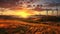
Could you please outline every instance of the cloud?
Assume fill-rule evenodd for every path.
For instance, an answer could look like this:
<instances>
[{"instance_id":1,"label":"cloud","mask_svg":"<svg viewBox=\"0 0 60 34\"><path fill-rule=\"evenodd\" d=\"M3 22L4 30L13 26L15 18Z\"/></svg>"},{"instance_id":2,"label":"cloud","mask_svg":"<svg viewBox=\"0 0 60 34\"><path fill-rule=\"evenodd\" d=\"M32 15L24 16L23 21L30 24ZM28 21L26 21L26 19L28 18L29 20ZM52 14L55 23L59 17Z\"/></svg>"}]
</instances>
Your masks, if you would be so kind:
<instances>
[{"instance_id":1,"label":"cloud","mask_svg":"<svg viewBox=\"0 0 60 34\"><path fill-rule=\"evenodd\" d=\"M45 4L48 4L45 6L51 7L60 6L60 0L46 0Z\"/></svg>"},{"instance_id":2,"label":"cloud","mask_svg":"<svg viewBox=\"0 0 60 34\"><path fill-rule=\"evenodd\" d=\"M50 4L45 5L49 7L53 7L58 6L56 7L60 6L60 3L48 3Z\"/></svg>"},{"instance_id":3,"label":"cloud","mask_svg":"<svg viewBox=\"0 0 60 34\"><path fill-rule=\"evenodd\" d=\"M20 1L18 0L0 0L0 7L8 8L12 7L16 5L16 2Z\"/></svg>"},{"instance_id":4,"label":"cloud","mask_svg":"<svg viewBox=\"0 0 60 34\"><path fill-rule=\"evenodd\" d=\"M0 0L0 7L7 8L16 7L16 2L20 1L18 0ZM43 4L45 2L50 2L52 3L48 3L47 5L44 6L52 7L56 6L55 2L56 4L57 2L57 6L60 6L60 1L58 0L45 0L47 1L43 0L45 1L41 0L38 2L37 1L34 3L32 3L37 5L38 4ZM51 2L54 1L55 3ZM32 4L31 3L31 5L32 5Z\"/></svg>"}]
</instances>

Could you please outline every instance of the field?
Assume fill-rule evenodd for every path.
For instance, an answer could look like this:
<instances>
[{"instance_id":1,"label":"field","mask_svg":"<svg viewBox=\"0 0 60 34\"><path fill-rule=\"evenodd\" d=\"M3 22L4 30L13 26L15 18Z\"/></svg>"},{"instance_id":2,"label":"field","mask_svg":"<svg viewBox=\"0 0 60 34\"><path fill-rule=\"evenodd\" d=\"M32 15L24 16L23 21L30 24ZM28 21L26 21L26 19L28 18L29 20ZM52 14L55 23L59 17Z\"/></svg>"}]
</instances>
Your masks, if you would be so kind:
<instances>
[{"instance_id":1,"label":"field","mask_svg":"<svg viewBox=\"0 0 60 34\"><path fill-rule=\"evenodd\" d=\"M3 16L0 16L0 34L60 34L60 22L56 20L56 22L48 20L48 22L45 21L44 22L39 22L40 20L37 22L34 23L34 21L31 21L31 19L30 20L31 22L28 22L29 20L28 19L25 19L23 20L22 18L19 19L19 18L14 18L13 20L11 17L8 19L8 18L6 18L7 16L4 16L4 19ZM18 19L18 20L17 20ZM34 19L33 19L34 20ZM36 20L35 21L36 21Z\"/></svg>"}]
</instances>

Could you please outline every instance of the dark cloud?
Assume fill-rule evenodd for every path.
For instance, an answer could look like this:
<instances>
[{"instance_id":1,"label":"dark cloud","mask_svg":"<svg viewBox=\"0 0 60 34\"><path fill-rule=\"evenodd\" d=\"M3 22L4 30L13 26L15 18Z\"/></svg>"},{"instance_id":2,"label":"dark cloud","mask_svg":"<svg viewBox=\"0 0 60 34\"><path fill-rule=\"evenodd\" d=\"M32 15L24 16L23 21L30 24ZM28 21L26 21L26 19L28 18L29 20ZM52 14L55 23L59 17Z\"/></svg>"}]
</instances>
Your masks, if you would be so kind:
<instances>
[{"instance_id":1,"label":"dark cloud","mask_svg":"<svg viewBox=\"0 0 60 34\"><path fill-rule=\"evenodd\" d=\"M60 3L49 3L45 6L52 7L58 6L56 7L60 6Z\"/></svg>"},{"instance_id":2,"label":"dark cloud","mask_svg":"<svg viewBox=\"0 0 60 34\"><path fill-rule=\"evenodd\" d=\"M5 7L3 8L12 7L16 5L16 2L20 1L18 0L0 0L0 7Z\"/></svg>"},{"instance_id":3,"label":"dark cloud","mask_svg":"<svg viewBox=\"0 0 60 34\"><path fill-rule=\"evenodd\" d=\"M16 2L18 2L19 0L0 0L0 7L9 8L16 6ZM57 4L57 6L60 6L60 0L44 0L44 1L40 0L41 3L48 2L48 4L46 6L53 7L53 6L56 6L56 4ZM37 5L39 2L37 2L37 3L35 2ZM52 3L55 2L55 3ZM55 3L57 3L55 4ZM41 1L42 1L42 2ZM50 3L49 3L50 2Z\"/></svg>"},{"instance_id":4,"label":"dark cloud","mask_svg":"<svg viewBox=\"0 0 60 34\"><path fill-rule=\"evenodd\" d=\"M20 0L18 0L0 0L0 2L16 2Z\"/></svg>"}]
</instances>

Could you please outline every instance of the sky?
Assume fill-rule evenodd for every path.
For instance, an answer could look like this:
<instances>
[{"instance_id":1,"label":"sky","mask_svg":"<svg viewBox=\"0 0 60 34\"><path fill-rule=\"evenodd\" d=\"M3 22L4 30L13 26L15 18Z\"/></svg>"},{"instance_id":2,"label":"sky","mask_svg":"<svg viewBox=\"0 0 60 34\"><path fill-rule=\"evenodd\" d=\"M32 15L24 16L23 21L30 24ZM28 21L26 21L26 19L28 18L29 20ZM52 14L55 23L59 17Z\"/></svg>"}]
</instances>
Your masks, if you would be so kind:
<instances>
[{"instance_id":1,"label":"sky","mask_svg":"<svg viewBox=\"0 0 60 34\"><path fill-rule=\"evenodd\" d=\"M60 0L34 0L33 4L32 2L31 5L36 4L34 5L41 4L46 4L44 5L48 4L47 6L51 7L49 5L51 4L52 6L52 3L54 7L55 5L53 4L57 3L58 3L60 7ZM17 3L21 0L0 0L0 7L10 7L8 8L15 6L17 1Z\"/></svg>"},{"instance_id":2,"label":"sky","mask_svg":"<svg viewBox=\"0 0 60 34\"><path fill-rule=\"evenodd\" d=\"M59 10L59 16L60 14L60 0L35 0L31 1L31 0L30 1L26 0L24 0L24 4L23 2L22 6L29 5L29 2L31 2L30 5L43 5L43 8L47 8L50 9L48 8L55 9L56 9L56 3ZM18 4L21 2L18 2L23 0L0 0L0 8L8 8L12 9L13 6L14 8L13 9L17 8L15 7L19 8L20 5ZM43 14L44 13L45 15L46 11L44 11L40 13ZM53 13L56 14L56 11ZM25 2L28 1L28 3ZM51 12L48 13L51 14ZM34 7L34 9L35 9L35 8Z\"/></svg>"}]
</instances>

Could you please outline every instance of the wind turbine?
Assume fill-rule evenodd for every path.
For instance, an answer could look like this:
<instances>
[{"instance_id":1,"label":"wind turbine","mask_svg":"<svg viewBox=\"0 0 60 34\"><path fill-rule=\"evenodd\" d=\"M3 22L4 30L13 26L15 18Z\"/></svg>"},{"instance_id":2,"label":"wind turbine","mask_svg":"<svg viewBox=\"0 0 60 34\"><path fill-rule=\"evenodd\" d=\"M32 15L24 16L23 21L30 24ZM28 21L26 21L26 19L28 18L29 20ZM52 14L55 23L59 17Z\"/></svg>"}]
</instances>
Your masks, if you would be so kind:
<instances>
[{"instance_id":1,"label":"wind turbine","mask_svg":"<svg viewBox=\"0 0 60 34\"><path fill-rule=\"evenodd\" d=\"M52 1L55 5L56 9L55 9L57 12L57 17L58 15L58 6L59 4L54 1Z\"/></svg>"},{"instance_id":2,"label":"wind turbine","mask_svg":"<svg viewBox=\"0 0 60 34\"><path fill-rule=\"evenodd\" d=\"M53 9L57 11L57 14L56 14L58 17L58 6L60 6L58 2L57 4L55 1L50 2L52 3L47 2L44 4L48 4L45 6L51 7L55 7L57 9ZM54 12L52 8L52 16Z\"/></svg>"}]
</instances>

